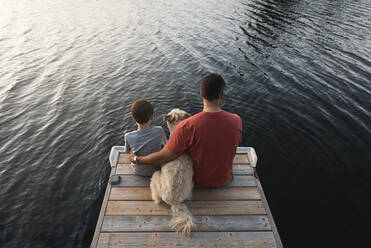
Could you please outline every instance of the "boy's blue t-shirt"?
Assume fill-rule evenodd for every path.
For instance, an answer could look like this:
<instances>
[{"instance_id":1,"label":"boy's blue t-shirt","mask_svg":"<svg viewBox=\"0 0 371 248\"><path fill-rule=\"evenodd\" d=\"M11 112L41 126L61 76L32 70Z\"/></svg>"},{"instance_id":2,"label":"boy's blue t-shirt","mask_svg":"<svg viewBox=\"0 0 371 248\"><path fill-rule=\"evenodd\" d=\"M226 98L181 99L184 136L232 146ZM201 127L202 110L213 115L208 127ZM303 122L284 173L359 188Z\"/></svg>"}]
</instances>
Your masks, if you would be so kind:
<instances>
[{"instance_id":1,"label":"boy's blue t-shirt","mask_svg":"<svg viewBox=\"0 0 371 248\"><path fill-rule=\"evenodd\" d=\"M154 126L144 130L138 130L130 132L125 134L125 147L127 152L133 151L136 155L140 156L144 156L160 150L166 145L167 139L163 130L161 126ZM132 163L131 165L135 173L139 175L146 176L151 176L155 171L161 169L160 165L150 165L134 164Z\"/></svg>"}]
</instances>

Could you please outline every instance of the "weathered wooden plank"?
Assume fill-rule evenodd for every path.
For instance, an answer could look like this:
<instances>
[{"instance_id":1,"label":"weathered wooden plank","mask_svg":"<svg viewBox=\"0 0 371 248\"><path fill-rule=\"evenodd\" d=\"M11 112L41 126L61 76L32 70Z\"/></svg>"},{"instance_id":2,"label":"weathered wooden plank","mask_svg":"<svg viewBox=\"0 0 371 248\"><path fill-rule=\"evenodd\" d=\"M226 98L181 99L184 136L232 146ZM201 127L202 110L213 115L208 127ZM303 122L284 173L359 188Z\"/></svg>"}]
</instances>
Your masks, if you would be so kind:
<instances>
[{"instance_id":1,"label":"weathered wooden plank","mask_svg":"<svg viewBox=\"0 0 371 248\"><path fill-rule=\"evenodd\" d=\"M251 149L251 147L237 147L236 153L239 154L243 153L244 154L248 153Z\"/></svg>"},{"instance_id":2,"label":"weathered wooden plank","mask_svg":"<svg viewBox=\"0 0 371 248\"><path fill-rule=\"evenodd\" d=\"M186 204L194 216L195 215L236 215L261 214L265 214L264 206L262 201L187 201ZM165 204L156 205L151 201L109 201L107 207L106 216L115 215L171 215L171 211L169 207Z\"/></svg>"},{"instance_id":3,"label":"weathered wooden plank","mask_svg":"<svg viewBox=\"0 0 371 248\"><path fill-rule=\"evenodd\" d=\"M184 238L179 234L171 232L163 232L161 233L102 233L100 238L98 247L102 248L111 247L121 248L126 247L201 247L205 248L218 247L228 247L235 248L239 247L270 248L276 247L274 242L274 238L272 232L200 232L192 233L191 238Z\"/></svg>"},{"instance_id":4,"label":"weathered wooden plank","mask_svg":"<svg viewBox=\"0 0 371 248\"><path fill-rule=\"evenodd\" d=\"M249 162L246 154L236 154L234 160L233 159L233 164L249 164Z\"/></svg>"},{"instance_id":5,"label":"weathered wooden plank","mask_svg":"<svg viewBox=\"0 0 371 248\"><path fill-rule=\"evenodd\" d=\"M149 187L150 185L150 177L146 177L135 175L119 175L121 176L121 180L119 184L113 186L116 187Z\"/></svg>"},{"instance_id":6,"label":"weathered wooden plank","mask_svg":"<svg viewBox=\"0 0 371 248\"><path fill-rule=\"evenodd\" d=\"M94 235L90 247L93 248L97 247L98 241L100 234L101 229L102 227L103 221L105 214L107 205L109 200L109 196L112 188L110 183L107 183L106 189L100 212L96 226ZM117 168L112 168L110 174L111 177L115 172Z\"/></svg>"},{"instance_id":7,"label":"weathered wooden plank","mask_svg":"<svg viewBox=\"0 0 371 248\"><path fill-rule=\"evenodd\" d=\"M133 175L134 173L134 171L132 169L130 164L118 164L117 167L117 172L118 174L127 175Z\"/></svg>"},{"instance_id":8,"label":"weathered wooden plank","mask_svg":"<svg viewBox=\"0 0 371 248\"><path fill-rule=\"evenodd\" d=\"M253 175L254 173L253 169L250 165L244 164L233 164L233 174L236 175Z\"/></svg>"},{"instance_id":9,"label":"weathered wooden plank","mask_svg":"<svg viewBox=\"0 0 371 248\"><path fill-rule=\"evenodd\" d=\"M192 196L192 200L199 201L205 200L203 201L211 200L257 200L261 198L258 189L255 187L222 187L224 188L208 189L203 189L199 188L194 190Z\"/></svg>"},{"instance_id":10,"label":"weathered wooden plank","mask_svg":"<svg viewBox=\"0 0 371 248\"><path fill-rule=\"evenodd\" d=\"M271 230L268 219L266 215L243 215L241 216L199 216L195 217L197 224L197 232L224 231L264 231ZM169 222L172 216L105 216L101 232L170 232L175 231L169 227Z\"/></svg>"},{"instance_id":11,"label":"weathered wooden plank","mask_svg":"<svg viewBox=\"0 0 371 248\"><path fill-rule=\"evenodd\" d=\"M236 175L251 175L253 174L253 170L252 167L246 164L234 164L233 167L233 174ZM130 175L134 175L134 172L131 167L130 164L118 164L117 167L117 174Z\"/></svg>"},{"instance_id":12,"label":"weathered wooden plank","mask_svg":"<svg viewBox=\"0 0 371 248\"><path fill-rule=\"evenodd\" d=\"M130 164L131 162L128 158L128 157L127 153L120 153L119 157L118 164Z\"/></svg>"},{"instance_id":13,"label":"weathered wooden plank","mask_svg":"<svg viewBox=\"0 0 371 248\"><path fill-rule=\"evenodd\" d=\"M151 191L149 187L113 187L111 191L110 200L152 200L151 195Z\"/></svg>"},{"instance_id":14,"label":"weathered wooden plank","mask_svg":"<svg viewBox=\"0 0 371 248\"><path fill-rule=\"evenodd\" d=\"M233 163L236 164L248 164L249 162L246 154L236 154ZM126 153L120 153L119 157L118 164L130 164L130 160L128 158Z\"/></svg>"},{"instance_id":15,"label":"weathered wooden plank","mask_svg":"<svg viewBox=\"0 0 371 248\"><path fill-rule=\"evenodd\" d=\"M223 187L247 187L256 186L255 177L251 175L236 175L235 177L234 175L233 181L227 185Z\"/></svg>"},{"instance_id":16,"label":"weathered wooden plank","mask_svg":"<svg viewBox=\"0 0 371 248\"><path fill-rule=\"evenodd\" d=\"M192 200L205 200L203 201L212 200L256 200L261 199L260 193L256 187L222 187L224 188L208 189L194 189L192 196ZM152 200L151 196L151 192L149 187L113 187L111 191L110 200Z\"/></svg>"},{"instance_id":17,"label":"weathered wooden plank","mask_svg":"<svg viewBox=\"0 0 371 248\"><path fill-rule=\"evenodd\" d=\"M121 177L121 182L113 187L149 187L150 183L150 178L148 177L144 177L136 175L120 175ZM234 177L233 181L226 186L224 187L243 187L256 186L255 177L251 175L237 175L239 176L234 176Z\"/></svg>"}]
</instances>

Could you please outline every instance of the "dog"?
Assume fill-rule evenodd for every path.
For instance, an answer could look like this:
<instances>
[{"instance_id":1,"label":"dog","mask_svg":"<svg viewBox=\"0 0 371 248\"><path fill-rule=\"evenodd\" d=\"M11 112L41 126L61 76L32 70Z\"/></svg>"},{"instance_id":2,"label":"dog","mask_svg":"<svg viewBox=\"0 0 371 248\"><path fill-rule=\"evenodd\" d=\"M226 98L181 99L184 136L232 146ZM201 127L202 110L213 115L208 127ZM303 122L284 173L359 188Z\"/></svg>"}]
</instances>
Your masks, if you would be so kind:
<instances>
[{"instance_id":1,"label":"dog","mask_svg":"<svg viewBox=\"0 0 371 248\"><path fill-rule=\"evenodd\" d=\"M183 236L190 236L191 230L197 227L194 217L187 207L183 202L186 200L190 200L192 196L193 185L193 162L189 154L185 152L172 161L169 162L162 166L160 170L155 172L152 177L150 185L152 197L156 205L160 203L161 199L166 203L171 206L172 214L172 218L170 221L170 227L174 229L178 232L182 232ZM165 119L171 134L179 123L191 115L179 109L173 109L168 114Z\"/></svg>"}]
</instances>

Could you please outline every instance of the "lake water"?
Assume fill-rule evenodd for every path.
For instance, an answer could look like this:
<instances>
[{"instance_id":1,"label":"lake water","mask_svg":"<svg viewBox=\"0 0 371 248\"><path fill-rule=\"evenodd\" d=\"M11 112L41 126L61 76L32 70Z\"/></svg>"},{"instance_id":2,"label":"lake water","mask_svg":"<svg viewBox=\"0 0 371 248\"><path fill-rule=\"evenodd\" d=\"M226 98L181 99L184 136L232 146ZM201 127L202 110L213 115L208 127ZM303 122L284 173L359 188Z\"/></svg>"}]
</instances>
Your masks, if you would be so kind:
<instances>
[{"instance_id":1,"label":"lake water","mask_svg":"<svg viewBox=\"0 0 371 248\"><path fill-rule=\"evenodd\" d=\"M243 120L243 138L240 146L254 146L259 157L258 170L266 195L285 247L363 247L370 243L371 217L371 2L367 0L328 1L292 0L228 0L183 1L105 0L88 1L76 0L0 0L0 247L88 247L91 241L110 171L108 156L112 145L122 145L124 131L136 128L130 117L130 104L137 98L146 98L154 104L156 114L154 124L165 126L162 118L171 108L179 107L193 114L202 110L199 88L200 79L210 72L220 73L226 80L224 109L240 115Z\"/></svg>"}]
</instances>

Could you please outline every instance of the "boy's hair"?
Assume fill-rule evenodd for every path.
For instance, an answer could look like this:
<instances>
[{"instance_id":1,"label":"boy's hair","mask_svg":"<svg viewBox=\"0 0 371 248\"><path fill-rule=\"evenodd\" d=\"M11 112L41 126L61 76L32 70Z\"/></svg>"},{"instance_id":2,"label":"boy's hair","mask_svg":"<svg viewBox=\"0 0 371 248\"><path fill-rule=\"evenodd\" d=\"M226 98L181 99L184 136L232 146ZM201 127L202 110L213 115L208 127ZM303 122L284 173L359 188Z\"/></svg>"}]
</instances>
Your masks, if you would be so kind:
<instances>
[{"instance_id":1,"label":"boy's hair","mask_svg":"<svg viewBox=\"0 0 371 248\"><path fill-rule=\"evenodd\" d=\"M144 99L138 99L132 104L131 109L132 114L136 122L143 124L149 121L150 118L153 114L153 107L151 103Z\"/></svg>"},{"instance_id":2,"label":"boy's hair","mask_svg":"<svg viewBox=\"0 0 371 248\"><path fill-rule=\"evenodd\" d=\"M212 101L219 98L221 94L224 89L225 83L224 79L219 75L214 73L212 73L204 77L201 81L201 88L200 93L201 91L201 96L209 101Z\"/></svg>"}]
</instances>

